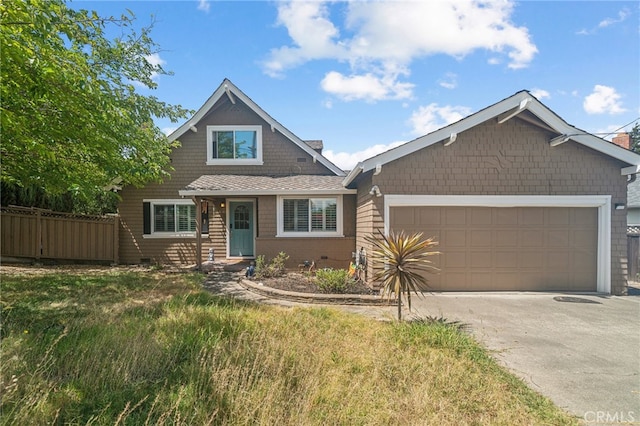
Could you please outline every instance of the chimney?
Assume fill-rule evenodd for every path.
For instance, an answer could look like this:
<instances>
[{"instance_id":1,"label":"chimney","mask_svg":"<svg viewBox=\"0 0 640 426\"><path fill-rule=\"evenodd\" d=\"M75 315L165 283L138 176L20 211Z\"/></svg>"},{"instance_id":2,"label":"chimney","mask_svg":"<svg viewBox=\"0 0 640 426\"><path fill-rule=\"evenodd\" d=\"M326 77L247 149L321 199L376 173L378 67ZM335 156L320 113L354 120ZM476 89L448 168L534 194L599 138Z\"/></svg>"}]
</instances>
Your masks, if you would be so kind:
<instances>
[{"instance_id":1,"label":"chimney","mask_svg":"<svg viewBox=\"0 0 640 426\"><path fill-rule=\"evenodd\" d=\"M629 133L618 133L614 138L613 136L612 142L617 145L626 149L630 149L630 142L631 138Z\"/></svg>"},{"instance_id":2,"label":"chimney","mask_svg":"<svg viewBox=\"0 0 640 426\"><path fill-rule=\"evenodd\" d=\"M319 154L322 154L323 146L323 141L321 140L306 140L305 143L315 151Z\"/></svg>"}]
</instances>

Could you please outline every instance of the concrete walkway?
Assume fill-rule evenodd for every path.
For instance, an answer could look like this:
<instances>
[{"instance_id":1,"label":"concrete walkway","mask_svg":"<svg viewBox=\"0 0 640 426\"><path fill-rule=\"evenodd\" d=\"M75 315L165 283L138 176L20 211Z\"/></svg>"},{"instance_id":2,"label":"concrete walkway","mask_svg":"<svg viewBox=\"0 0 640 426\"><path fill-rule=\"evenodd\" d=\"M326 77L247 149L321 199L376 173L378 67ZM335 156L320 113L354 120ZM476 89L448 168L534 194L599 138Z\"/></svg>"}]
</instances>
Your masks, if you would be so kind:
<instances>
[{"instance_id":1,"label":"concrete walkway","mask_svg":"<svg viewBox=\"0 0 640 426\"><path fill-rule=\"evenodd\" d=\"M499 362L525 381L528 385L589 424L639 423L640 419L640 296L609 296L550 293L425 293L423 297L412 297L413 313L404 310L405 317L436 316L463 323L474 336L491 351ZM212 272L204 286L214 292L257 302L285 306L324 306L315 299L313 303L305 303L278 295L259 294L239 284L240 275L226 272ZM393 320L396 316L396 307L376 304L339 304L333 299L326 303L347 311L369 316L378 320Z\"/></svg>"}]
</instances>

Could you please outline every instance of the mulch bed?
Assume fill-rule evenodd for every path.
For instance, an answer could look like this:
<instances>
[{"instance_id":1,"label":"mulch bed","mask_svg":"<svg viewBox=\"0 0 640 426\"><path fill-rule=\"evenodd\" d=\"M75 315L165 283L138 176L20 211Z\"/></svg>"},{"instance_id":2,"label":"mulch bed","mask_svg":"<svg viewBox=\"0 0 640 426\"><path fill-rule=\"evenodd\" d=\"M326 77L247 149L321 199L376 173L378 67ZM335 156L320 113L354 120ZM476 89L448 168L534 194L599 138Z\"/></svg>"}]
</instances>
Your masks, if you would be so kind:
<instances>
[{"instance_id":1,"label":"mulch bed","mask_svg":"<svg viewBox=\"0 0 640 426\"><path fill-rule=\"evenodd\" d=\"M272 288L288 291L304 293L326 293L317 286L316 277L296 272L287 272L284 276L276 278L268 278L264 279L252 278L253 282L259 283ZM361 282L352 281L354 282L349 286L345 292L345 294L379 294Z\"/></svg>"}]
</instances>

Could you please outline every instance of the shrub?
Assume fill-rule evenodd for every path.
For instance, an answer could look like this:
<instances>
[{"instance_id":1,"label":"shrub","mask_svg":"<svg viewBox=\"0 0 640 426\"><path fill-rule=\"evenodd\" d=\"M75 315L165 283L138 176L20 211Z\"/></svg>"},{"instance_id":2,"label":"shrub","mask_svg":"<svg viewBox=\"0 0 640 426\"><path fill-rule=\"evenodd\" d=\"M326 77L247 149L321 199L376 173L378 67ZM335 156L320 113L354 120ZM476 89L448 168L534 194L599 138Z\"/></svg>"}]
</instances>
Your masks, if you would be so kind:
<instances>
[{"instance_id":1,"label":"shrub","mask_svg":"<svg viewBox=\"0 0 640 426\"><path fill-rule=\"evenodd\" d=\"M267 278L280 277L284 275L286 271L285 266L285 262L290 258L285 252L281 252L267 264L267 262L264 255L259 255L256 259L256 278Z\"/></svg>"},{"instance_id":2,"label":"shrub","mask_svg":"<svg viewBox=\"0 0 640 426\"><path fill-rule=\"evenodd\" d=\"M328 293L345 293L349 285L350 281L347 270L341 269L336 269L327 268L323 269L320 269L316 272L317 284L322 291Z\"/></svg>"},{"instance_id":3,"label":"shrub","mask_svg":"<svg viewBox=\"0 0 640 426\"><path fill-rule=\"evenodd\" d=\"M433 238L423 239L423 233L416 233L408 234L403 231L395 234L392 230L388 236L379 231L379 237L368 236L364 238L373 245L373 252L371 257L374 269L374 280L382 282L383 294L390 298L392 293L397 297L398 320L401 320L401 299L404 294L408 303L409 312L411 309L411 292L418 294L421 284L426 285L427 281L422 273L439 271L428 257L441 254L433 249L438 243Z\"/></svg>"}]
</instances>

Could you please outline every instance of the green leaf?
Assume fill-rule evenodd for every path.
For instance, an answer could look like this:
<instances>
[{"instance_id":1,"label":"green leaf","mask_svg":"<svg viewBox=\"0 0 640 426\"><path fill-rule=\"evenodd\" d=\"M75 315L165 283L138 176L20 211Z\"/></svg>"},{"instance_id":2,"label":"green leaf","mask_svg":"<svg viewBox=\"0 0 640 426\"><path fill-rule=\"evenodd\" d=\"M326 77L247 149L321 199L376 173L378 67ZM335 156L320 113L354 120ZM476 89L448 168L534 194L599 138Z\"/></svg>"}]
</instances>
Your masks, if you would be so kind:
<instances>
[{"instance_id":1,"label":"green leaf","mask_svg":"<svg viewBox=\"0 0 640 426\"><path fill-rule=\"evenodd\" d=\"M63 0L6 0L0 4L0 83L2 143L1 152L2 157L1 182L24 188L32 187L51 195L67 193L72 187L76 197L87 199L96 196L96 188L106 188L117 178L122 184L143 185L151 181L160 181L169 172L169 157L172 147L163 133L154 124L154 119L166 117L175 122L185 117L189 111L178 105L170 105L154 97L138 94L131 82L137 81L151 88L157 86L152 76L169 74L160 67L151 66L144 57L159 49L150 36L151 28L135 29L132 11L121 18L102 18L94 11L70 9ZM118 26L120 39L109 39L104 32L107 26Z\"/></svg>"}]
</instances>

